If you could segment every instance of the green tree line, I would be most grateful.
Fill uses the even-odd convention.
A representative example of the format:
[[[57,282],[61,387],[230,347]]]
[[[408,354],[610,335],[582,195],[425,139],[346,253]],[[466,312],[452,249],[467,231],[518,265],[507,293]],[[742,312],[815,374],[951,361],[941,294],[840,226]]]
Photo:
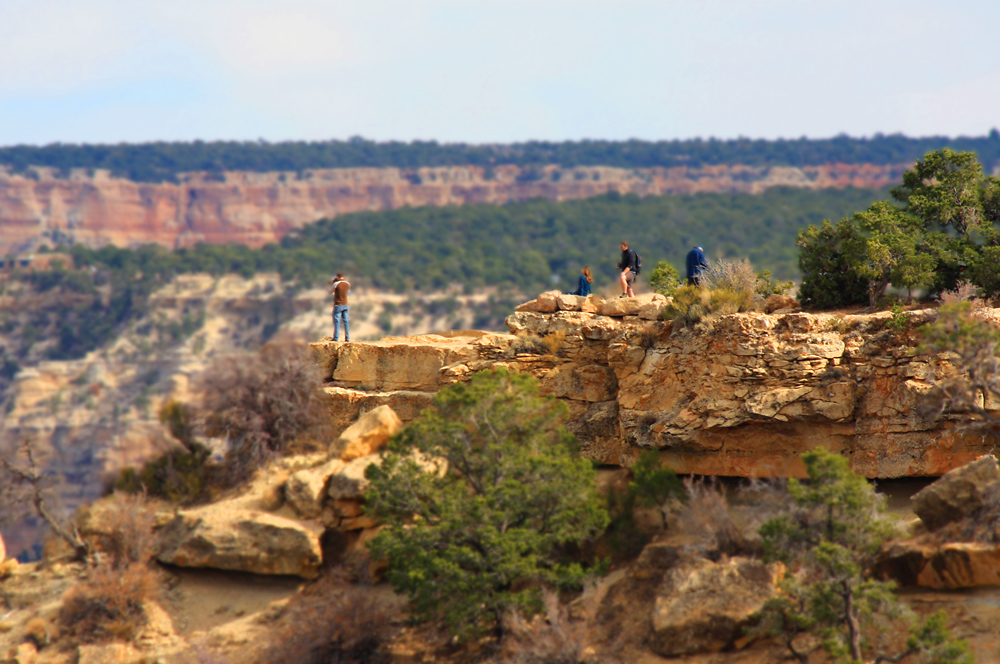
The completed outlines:
[[[813,191],[793,189],[773,189],[761,195],[709,194],[639,198],[633,195],[610,194],[589,199],[561,202],[541,200],[505,205],[404,208],[396,210],[354,213],[316,222],[276,243],[255,250],[242,245],[202,245],[173,251],[158,247],[89,249],[78,245],[68,248],[78,266],[93,265],[123,275],[124,282],[145,288],[181,273],[241,274],[248,277],[258,272],[277,272],[287,279],[310,285],[325,283],[335,271],[342,271],[356,281],[387,290],[428,292],[459,284],[470,290],[490,286],[527,293],[572,286],[582,265],[589,264],[598,278],[613,279],[621,240],[626,238],[639,253],[650,271],[661,259],[682,266],[685,253],[695,244],[701,244],[712,257],[748,257],[757,267],[770,269],[779,279],[796,277],[796,236],[800,230],[827,217],[866,206],[886,192],[850,189]]]
[[[889,286],[910,291],[917,289],[936,294],[968,282],[988,298],[1000,295],[1000,271],[996,270],[1000,255],[1000,178],[985,174],[974,153],[943,149],[929,152],[904,173],[902,184],[891,191],[892,199],[875,202],[864,211],[842,218],[836,225],[825,219],[821,226],[810,226],[798,235],[803,282],[799,293],[804,304],[817,307],[831,307],[866,302],[874,308]]]
[[[895,164],[911,162],[927,152],[942,148],[975,152],[983,163],[992,165],[1000,161],[1000,133],[994,128],[985,137],[909,137],[899,134],[857,138],[844,135],[821,139],[694,139],[661,141],[630,140],[535,141],[507,144],[440,143],[436,141],[378,142],[355,136],[347,140],[270,142],[262,141],[158,142],[134,144],[52,144],[44,146],[19,145],[0,147],[0,164],[22,173],[30,166],[52,167],[65,172],[72,168],[107,169],[118,176],[141,182],[176,181],[179,173],[196,172],[220,173],[227,170],[260,172],[355,167],[384,167],[417,168],[427,166],[475,165],[486,167],[502,164],[525,166],[555,164],[563,166],[600,165],[628,168],[719,165],[727,164],[803,166],[830,163],[863,164]]]

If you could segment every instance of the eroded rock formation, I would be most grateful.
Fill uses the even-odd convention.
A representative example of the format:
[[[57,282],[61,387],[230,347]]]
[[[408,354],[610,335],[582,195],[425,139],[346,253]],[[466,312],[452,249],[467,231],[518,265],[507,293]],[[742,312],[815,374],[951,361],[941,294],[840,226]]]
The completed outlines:
[[[330,381],[326,389],[337,426],[346,428],[358,415],[380,405],[389,404],[405,423],[416,417],[440,388],[488,367],[501,366],[537,375],[543,391],[561,399],[570,407],[571,424],[585,455],[608,464],[629,464],[642,449],[660,449],[670,466],[683,473],[735,476],[803,475],[799,453],[820,445],[848,455],[856,472],[879,478],[940,475],[989,451],[992,442],[948,419],[930,420],[921,417],[919,405],[931,386],[927,379],[932,359],[948,361],[917,354],[911,334],[886,328],[890,312],[864,315],[744,313],[725,316],[699,329],[672,329],[671,323],[644,320],[637,315],[610,316],[567,310],[539,313],[537,308],[549,308],[545,297],[507,318],[511,334],[467,332],[384,339],[378,342],[339,344],[326,340],[312,345]],[[910,313],[913,327],[934,317],[934,310]],[[649,299],[632,303],[632,315],[655,303]],[[1000,310],[988,310],[984,315],[1000,321]],[[582,306],[566,299],[555,306]],[[537,344],[524,343],[533,334]]]
[[[898,182],[907,165],[830,164],[804,167],[754,167],[738,165],[638,169],[634,170],[606,167],[532,168],[504,165],[487,170],[472,166],[411,169],[385,168],[335,169],[264,173],[230,172],[220,175],[193,173],[182,176],[179,183],[140,183],[78,168],[63,178],[52,169],[36,168],[25,174],[12,174],[0,167],[0,255],[32,249],[42,243],[68,239],[91,246],[155,243],[170,247],[190,246],[201,241],[216,243],[238,242],[256,247],[278,240],[291,230],[317,220],[349,212],[429,205],[496,204],[540,198],[563,200],[591,197],[613,191],[643,195],[732,192],[758,193],[776,185],[809,188],[879,188]]]

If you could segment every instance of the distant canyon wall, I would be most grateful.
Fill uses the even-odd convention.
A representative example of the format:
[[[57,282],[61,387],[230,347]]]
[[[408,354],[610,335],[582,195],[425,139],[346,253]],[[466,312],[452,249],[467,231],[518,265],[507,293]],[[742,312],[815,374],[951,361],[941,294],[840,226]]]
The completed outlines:
[[[393,209],[405,206],[495,204],[541,198],[558,201],[585,198],[613,192],[647,195],[706,193],[759,193],[777,185],[807,188],[879,188],[898,182],[907,165],[829,164],[803,167],[756,167],[737,165],[635,169],[603,167],[522,167],[507,165],[486,169],[472,166],[411,169],[387,168],[354,168],[262,173],[186,174],[179,183],[140,183],[114,177],[103,171],[74,170],[66,178],[51,169],[35,168],[24,174],[13,174],[0,167],[0,255],[30,251],[43,244],[71,241],[94,247],[110,244],[124,247],[154,242],[174,249],[202,242],[221,243],[237,242],[256,247],[280,240],[287,232],[319,219],[356,211]]]

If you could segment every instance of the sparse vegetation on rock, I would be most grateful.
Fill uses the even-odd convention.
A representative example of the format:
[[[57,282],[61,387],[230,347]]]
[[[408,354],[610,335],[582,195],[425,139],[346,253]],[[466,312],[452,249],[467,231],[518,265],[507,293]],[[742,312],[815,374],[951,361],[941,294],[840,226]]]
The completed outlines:
[[[792,512],[767,521],[760,529],[767,558],[788,564],[788,572],[780,584],[781,594],[766,603],[759,631],[782,640],[796,660],[806,664],[812,659],[807,637],[818,636],[826,653],[835,660],[848,662],[901,661],[915,655],[926,662],[972,662],[966,643],[952,639],[946,628],[944,614],[938,614],[913,628],[905,645],[878,642],[874,637],[889,620],[916,622],[900,604],[893,592],[894,583],[872,580],[868,573],[883,542],[894,532],[885,512],[884,503],[864,478],[851,472],[846,458],[819,448],[803,455],[809,481],[789,480],[788,489],[796,504]]]
[[[368,545],[374,557],[388,561],[387,580],[409,598],[414,616],[443,621],[454,634],[465,637],[501,629],[506,612],[516,610],[532,614],[540,609],[539,583],[560,588],[577,586],[587,573],[581,565],[559,555],[560,547],[581,543],[601,533],[608,520],[597,496],[591,464],[574,453],[571,436],[563,430],[564,406],[552,399],[539,396],[535,378],[498,369],[475,374],[469,382],[445,388],[434,398],[433,407],[393,439],[382,462],[368,467],[367,508],[388,526]]]

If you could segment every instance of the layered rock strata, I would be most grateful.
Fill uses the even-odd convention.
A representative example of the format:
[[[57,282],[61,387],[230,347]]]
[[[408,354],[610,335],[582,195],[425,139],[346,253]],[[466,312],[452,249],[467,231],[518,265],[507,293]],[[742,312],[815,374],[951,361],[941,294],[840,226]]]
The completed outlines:
[[[847,455],[856,471],[871,477],[938,476],[987,452],[992,443],[953,419],[924,419],[918,407],[932,386],[928,380],[934,362],[945,373],[951,369],[946,356],[931,357],[917,353],[912,333],[888,329],[889,312],[866,315],[744,313],[724,316],[697,329],[673,329],[669,322],[643,320],[638,314],[652,300],[638,301],[617,316],[566,310],[539,313],[550,307],[545,296],[507,318],[510,335],[473,332],[390,338],[370,343],[319,342],[312,345],[329,381],[326,388],[333,418],[344,428],[361,413],[387,403],[405,423],[416,417],[442,386],[466,379],[475,371],[500,366],[537,375],[543,391],[564,400],[571,412],[569,428],[577,434],[584,454],[605,464],[629,464],[642,449],[657,449],[678,472],[730,476],[804,475],[799,453],[819,445]],[[933,310],[911,312],[912,327],[933,318]],[[986,310],[983,315],[1000,322],[1000,310]],[[989,402],[986,407],[1000,411],[1000,404]]]
[[[140,183],[111,176],[107,171],[74,170],[65,178],[52,169],[34,168],[21,175],[0,168],[0,255],[30,250],[43,243],[67,240],[92,246],[155,243],[170,247],[190,246],[198,242],[224,243],[237,242],[258,247],[318,219],[351,212],[431,205],[499,204],[536,198],[563,200],[591,197],[609,192],[646,195],[728,192],[758,193],[776,185],[806,188],[880,188],[898,182],[907,165],[831,164],[798,168],[731,165],[638,169],[634,170],[606,167],[520,167],[506,164],[488,169],[470,166],[411,169],[385,168],[359,168],[260,173],[184,174],[178,183]]]

